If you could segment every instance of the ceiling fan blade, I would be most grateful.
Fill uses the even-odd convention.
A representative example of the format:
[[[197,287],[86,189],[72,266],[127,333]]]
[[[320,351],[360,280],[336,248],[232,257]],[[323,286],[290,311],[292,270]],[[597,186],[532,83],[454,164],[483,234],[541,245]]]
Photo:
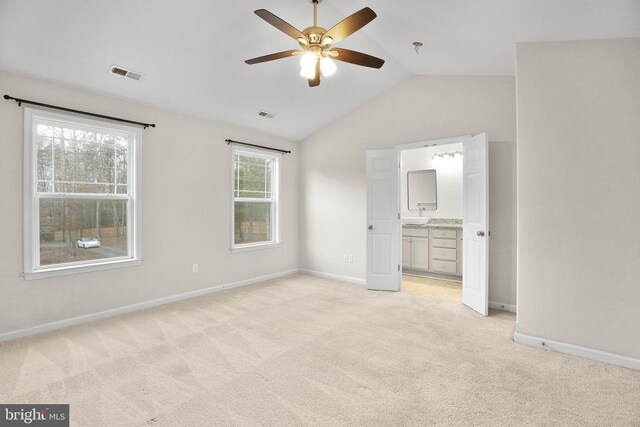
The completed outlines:
[[[366,7],[346,18],[327,31],[324,35],[323,38],[331,37],[333,43],[339,42],[360,29],[377,17],[376,13],[371,9]]]
[[[316,74],[314,79],[309,79],[309,86],[312,87],[316,87],[320,85],[320,79],[321,71],[320,60],[316,61]]]
[[[307,37],[300,31],[285,21],[268,11],[264,9],[260,9],[253,12],[257,15],[270,24],[284,33],[297,40],[300,38],[307,40]]]
[[[379,69],[384,65],[385,61],[379,58],[366,54],[359,52],[346,49],[338,48],[333,48],[332,51],[338,53],[337,57],[332,55],[333,59],[358,65],[373,68]]]
[[[244,62],[250,65],[271,61],[279,59],[285,58],[296,55],[303,52],[298,50],[288,50],[263,56],[250,59]]]

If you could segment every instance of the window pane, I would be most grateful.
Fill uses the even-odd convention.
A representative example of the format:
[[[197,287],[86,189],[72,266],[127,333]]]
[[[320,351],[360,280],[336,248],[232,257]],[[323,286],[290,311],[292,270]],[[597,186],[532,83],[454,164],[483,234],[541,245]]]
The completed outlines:
[[[104,132],[85,130],[69,127],[38,124],[37,149],[38,192],[92,193],[111,194],[128,192],[121,189],[123,184],[126,188],[128,171],[127,162],[129,155],[129,138]]]
[[[127,229],[127,200],[89,200],[67,199],[41,199],[39,206],[40,248],[40,264],[45,265],[128,256]]]
[[[53,135],[53,128],[52,126],[48,126],[44,124],[38,124],[37,127],[36,132],[38,136],[45,136],[52,137]]]
[[[269,199],[272,197],[271,192],[271,180],[273,164],[273,160],[260,157],[254,157],[246,155],[236,155],[234,165],[234,184],[235,192],[234,197],[239,198],[252,198]]]
[[[262,242],[272,241],[272,229],[271,206],[271,202],[235,202],[235,244],[240,244]]]

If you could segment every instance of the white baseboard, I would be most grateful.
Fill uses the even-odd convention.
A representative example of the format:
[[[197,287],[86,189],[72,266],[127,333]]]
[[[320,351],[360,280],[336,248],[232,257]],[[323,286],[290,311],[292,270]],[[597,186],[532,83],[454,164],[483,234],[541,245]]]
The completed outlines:
[[[0,335],[0,342],[42,333],[66,327],[103,319],[167,304],[230,289],[236,288],[253,284],[298,273],[298,269],[286,271],[262,276],[214,286],[206,288],[134,304],[103,311],[35,326],[19,330],[2,333]]]
[[[312,270],[305,269],[301,269],[300,272],[301,273],[321,277],[338,280],[357,284],[362,285],[366,285],[366,280],[347,276],[340,275],[332,273],[321,272]]]
[[[515,313],[516,313],[516,305],[510,304],[501,303],[499,302],[489,301],[488,306],[489,304],[489,308],[504,311]]]
[[[544,348],[554,351],[568,354],[615,365],[635,370],[640,370],[640,359],[580,346],[525,334],[515,331],[513,337],[516,343],[524,344],[535,347]]]
[[[414,270],[403,269],[402,272],[403,277],[405,275],[415,277],[429,278],[431,279],[440,280],[458,283],[462,284],[462,276],[455,276],[447,274],[443,274],[430,272],[417,272]]]

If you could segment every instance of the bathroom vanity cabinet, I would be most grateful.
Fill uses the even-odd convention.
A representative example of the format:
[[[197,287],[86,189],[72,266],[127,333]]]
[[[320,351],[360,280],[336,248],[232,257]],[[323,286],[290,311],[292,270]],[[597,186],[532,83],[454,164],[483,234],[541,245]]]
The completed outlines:
[[[439,277],[443,275],[454,276],[459,280],[462,275],[462,229],[427,227],[407,228],[403,227],[402,234],[402,265],[405,272],[424,273],[433,273]]]

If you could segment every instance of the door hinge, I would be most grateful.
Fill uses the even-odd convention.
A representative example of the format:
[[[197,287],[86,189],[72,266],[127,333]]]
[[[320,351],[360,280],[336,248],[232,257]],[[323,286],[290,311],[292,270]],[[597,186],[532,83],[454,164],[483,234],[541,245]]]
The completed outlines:
[[[398,213],[398,219],[400,219],[400,213]]]
[[[398,264],[398,271],[400,271],[400,264]]]

